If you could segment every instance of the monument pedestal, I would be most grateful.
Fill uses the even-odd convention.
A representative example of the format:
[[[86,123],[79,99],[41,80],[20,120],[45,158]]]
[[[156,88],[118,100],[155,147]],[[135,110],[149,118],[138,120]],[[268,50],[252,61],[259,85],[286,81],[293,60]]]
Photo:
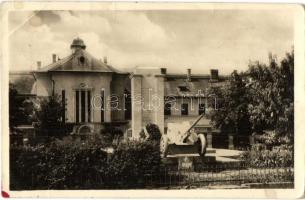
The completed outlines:
[[[201,156],[198,154],[175,154],[169,155],[165,158],[163,160],[164,163],[170,167],[168,168],[175,168],[176,170],[185,171],[194,171],[194,170],[196,167],[196,165],[204,165],[210,163],[214,163],[216,162],[216,158],[214,154],[215,154],[216,151],[217,150],[208,148],[205,156]]]
[[[185,171],[183,170],[190,171],[194,171],[194,158],[192,157],[185,156],[183,157],[178,157],[178,170]]]

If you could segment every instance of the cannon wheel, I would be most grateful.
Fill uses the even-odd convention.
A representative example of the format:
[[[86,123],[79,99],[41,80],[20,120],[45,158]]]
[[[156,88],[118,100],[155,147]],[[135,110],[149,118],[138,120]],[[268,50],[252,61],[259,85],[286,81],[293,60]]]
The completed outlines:
[[[161,158],[165,158],[167,154],[168,144],[168,137],[166,135],[162,135],[160,142],[160,146]]]
[[[207,141],[205,136],[203,135],[205,134],[199,134],[198,137],[199,141],[198,139],[199,146],[198,148],[200,156],[204,156],[206,152],[207,145]]]

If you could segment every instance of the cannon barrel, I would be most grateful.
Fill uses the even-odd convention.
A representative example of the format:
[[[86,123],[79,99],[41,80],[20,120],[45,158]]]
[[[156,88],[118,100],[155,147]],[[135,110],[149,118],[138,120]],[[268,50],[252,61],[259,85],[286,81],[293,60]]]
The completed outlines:
[[[190,136],[191,132],[190,134],[190,130],[194,128],[199,121],[201,120],[204,115],[205,114],[201,114],[193,123],[190,127],[185,133],[187,136],[184,138],[186,139]]]

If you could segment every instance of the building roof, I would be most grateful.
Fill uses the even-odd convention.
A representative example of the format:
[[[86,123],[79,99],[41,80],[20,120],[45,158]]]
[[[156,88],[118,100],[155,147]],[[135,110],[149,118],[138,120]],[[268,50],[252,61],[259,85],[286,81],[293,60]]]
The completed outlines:
[[[191,81],[187,81],[187,75],[185,74],[166,74],[165,77],[165,96],[191,96],[195,97],[198,96],[204,97],[206,92],[206,89],[211,86],[223,85],[226,81],[228,77],[222,76],[218,76],[218,80],[212,80],[210,75],[202,74],[192,74],[191,77]]]
[[[206,88],[208,88],[210,84],[209,79],[198,79],[190,81],[186,81],[188,80],[184,78],[176,78],[174,79],[169,81],[165,81],[165,92],[164,90],[165,96],[201,96],[201,97],[205,96]]]
[[[106,64],[99,60],[95,58],[85,50],[81,49],[76,52],[68,56],[42,68],[36,71],[38,72],[61,71],[67,71],[71,72],[75,71],[88,72],[115,72],[120,73],[119,71],[115,69],[111,66]],[[79,59],[82,58],[80,57],[84,58],[84,63],[82,64]]]
[[[72,54],[62,59],[59,59],[55,62],[39,69],[35,72],[91,72],[105,72],[109,73],[113,72],[118,73],[122,73],[106,63],[105,63],[94,57],[88,52],[85,49],[86,47],[82,39],[77,38],[75,39],[74,39],[71,45],[71,49],[74,50]]]

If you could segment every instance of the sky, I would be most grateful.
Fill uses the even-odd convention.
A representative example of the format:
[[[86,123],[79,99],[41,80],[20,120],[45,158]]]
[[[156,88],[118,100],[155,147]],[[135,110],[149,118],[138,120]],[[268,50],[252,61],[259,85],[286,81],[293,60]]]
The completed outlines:
[[[169,73],[185,73],[187,68],[191,68],[193,73],[198,73],[202,74],[209,73],[210,69],[219,69],[219,74],[229,74],[234,70],[245,71],[250,61],[268,62],[268,52],[275,54],[279,60],[292,49],[294,38],[293,13],[285,10],[278,11],[265,9],[267,10],[149,10],[127,11],[13,11],[9,13],[9,55],[10,70],[35,70],[37,61],[41,61],[43,66],[52,63],[52,54],[56,54],[61,58],[68,56],[71,52],[70,46],[74,38],[79,37],[84,40],[87,47],[87,51],[97,58],[102,59],[106,56],[109,64],[120,70],[129,70],[135,67],[166,67]]]

